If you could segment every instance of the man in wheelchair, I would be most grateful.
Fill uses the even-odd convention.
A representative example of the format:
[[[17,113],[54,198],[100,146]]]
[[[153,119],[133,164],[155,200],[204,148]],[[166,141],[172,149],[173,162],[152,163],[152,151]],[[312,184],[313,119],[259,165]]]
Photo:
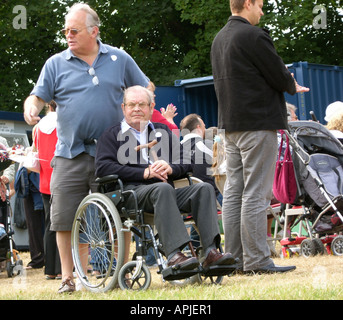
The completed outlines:
[[[216,196],[213,187],[207,183],[193,184],[183,188],[175,189],[173,181],[182,177],[191,170],[191,160],[184,158],[179,138],[174,134],[163,124],[150,122],[151,117],[155,106],[153,92],[141,86],[134,86],[125,90],[122,106],[124,117],[122,122],[106,130],[97,142],[96,163],[96,176],[101,177],[115,174],[123,181],[125,190],[136,190],[139,208],[154,214],[154,222],[165,253],[168,260],[168,267],[175,266],[182,270],[191,270],[199,267],[199,260],[194,257],[186,257],[180,250],[189,243],[190,239],[180,212],[190,212],[198,228],[204,252],[203,268],[225,265],[231,265],[235,263],[234,257],[229,253],[222,253],[218,251],[220,236],[217,215]]]

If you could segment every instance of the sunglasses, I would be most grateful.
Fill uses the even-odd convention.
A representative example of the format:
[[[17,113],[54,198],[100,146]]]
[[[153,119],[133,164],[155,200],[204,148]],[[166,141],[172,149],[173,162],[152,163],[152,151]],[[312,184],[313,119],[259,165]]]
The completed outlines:
[[[88,70],[88,74],[93,77],[92,80],[92,82],[94,86],[98,86],[99,84],[99,80],[95,73],[95,69],[92,67]]]
[[[66,36],[70,33],[69,32],[73,35],[75,36],[76,35],[83,30],[87,28],[78,29],[74,28],[71,29],[67,28],[66,29],[62,29],[62,33]]]

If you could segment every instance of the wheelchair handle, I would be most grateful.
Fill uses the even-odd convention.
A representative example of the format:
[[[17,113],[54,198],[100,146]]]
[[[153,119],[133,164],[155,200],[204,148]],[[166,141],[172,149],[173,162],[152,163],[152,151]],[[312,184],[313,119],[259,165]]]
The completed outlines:
[[[145,148],[152,149],[152,147],[158,143],[157,140],[152,140],[151,142],[143,145],[137,145],[139,146],[135,147],[135,151],[139,152],[140,150]],[[150,150],[150,152],[152,156],[154,161],[157,161],[158,159],[157,152],[156,154],[155,150]]]

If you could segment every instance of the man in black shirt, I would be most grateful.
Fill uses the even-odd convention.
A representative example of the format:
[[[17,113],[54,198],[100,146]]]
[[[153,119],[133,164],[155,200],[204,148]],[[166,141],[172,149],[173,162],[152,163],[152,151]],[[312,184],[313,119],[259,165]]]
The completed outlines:
[[[218,129],[225,129],[225,143],[227,163],[227,182],[225,186],[222,212],[225,238],[225,250],[229,251],[243,263],[242,267],[244,271],[273,272],[293,271],[296,267],[276,267],[270,257],[270,251],[266,240],[267,228],[267,215],[266,211],[272,198],[272,190],[277,151],[277,130],[287,128],[287,115],[284,92],[294,95],[298,92],[305,92],[309,90],[298,85],[282,60],[278,55],[267,31],[255,26],[263,15],[263,0],[230,0],[232,15],[225,26],[220,30],[213,42],[211,52],[211,59],[215,90],[218,101]]]

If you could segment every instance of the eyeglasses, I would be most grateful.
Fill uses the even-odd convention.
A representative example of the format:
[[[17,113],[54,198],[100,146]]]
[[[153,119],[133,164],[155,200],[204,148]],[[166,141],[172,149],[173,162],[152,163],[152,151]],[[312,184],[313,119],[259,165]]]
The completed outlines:
[[[78,29],[74,28],[71,29],[67,28],[65,29],[63,29],[61,30],[64,35],[67,36],[68,36],[69,32],[73,35],[75,36],[76,35],[83,30],[87,28]]]
[[[126,106],[130,109],[133,110],[137,105],[139,108],[140,109],[144,109],[148,107],[149,105],[150,107],[150,104],[145,102],[136,103],[132,102],[128,103],[124,105]]]
[[[99,84],[99,80],[97,76],[95,74],[95,70],[92,66],[88,71],[89,75],[93,77],[92,82],[95,85],[93,86],[98,86]]]

